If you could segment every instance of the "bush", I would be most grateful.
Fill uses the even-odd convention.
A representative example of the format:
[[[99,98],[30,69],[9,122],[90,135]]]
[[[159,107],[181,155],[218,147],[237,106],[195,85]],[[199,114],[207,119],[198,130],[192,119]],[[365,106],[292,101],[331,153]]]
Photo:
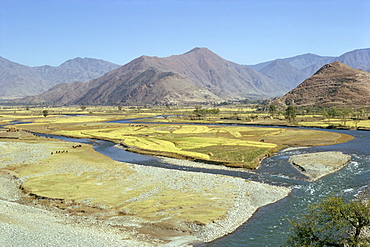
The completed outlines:
[[[287,246],[356,246],[370,246],[370,237],[366,235],[365,231],[370,229],[370,206],[368,200],[357,200],[347,201],[343,198],[329,197],[321,202],[310,207],[306,215],[305,215],[300,219],[295,221],[291,221],[292,227],[290,236],[287,242]]]

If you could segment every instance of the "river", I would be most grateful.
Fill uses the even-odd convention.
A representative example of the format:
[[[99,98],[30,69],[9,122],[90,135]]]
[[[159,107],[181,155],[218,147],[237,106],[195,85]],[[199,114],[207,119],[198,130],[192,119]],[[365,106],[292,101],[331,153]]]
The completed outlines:
[[[282,246],[286,240],[290,225],[287,219],[293,219],[303,214],[309,204],[317,202],[329,195],[339,196],[343,196],[347,198],[352,198],[369,187],[370,179],[370,149],[368,145],[370,138],[370,132],[366,131],[340,130],[324,130],[332,132],[352,135],[356,138],[346,143],[334,145],[293,150],[284,152],[284,150],[273,156],[263,160],[259,169],[252,173],[220,170],[214,170],[176,166],[162,162],[161,159],[129,152],[114,147],[114,143],[99,140],[77,139],[55,136],[48,136],[69,141],[89,143],[93,145],[95,150],[116,160],[124,162],[135,163],[145,165],[165,167],[171,169],[177,169],[190,171],[214,173],[241,177],[252,180],[266,183],[294,188],[290,195],[276,203],[261,208],[244,224],[233,233],[229,235],[209,243],[198,245],[202,247],[209,246],[223,246],[227,247],[240,246]],[[340,151],[351,155],[352,159],[346,167],[335,173],[311,183],[303,181],[303,176],[288,164],[289,155],[316,152],[322,151]],[[127,122],[127,119],[120,122]]]

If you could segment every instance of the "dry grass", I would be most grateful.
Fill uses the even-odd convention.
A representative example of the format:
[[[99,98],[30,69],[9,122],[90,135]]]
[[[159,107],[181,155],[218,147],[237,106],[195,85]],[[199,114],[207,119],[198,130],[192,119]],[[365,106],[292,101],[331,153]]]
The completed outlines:
[[[86,215],[94,215],[100,218],[108,218],[114,216],[134,216],[149,222],[167,224],[175,224],[175,222],[187,222],[199,224],[205,224],[223,218],[233,203],[233,198],[224,190],[233,191],[233,184],[229,183],[214,185],[204,188],[198,187],[192,190],[190,184],[194,183],[203,184],[196,176],[188,177],[174,171],[170,171],[171,175],[164,173],[162,177],[156,177],[149,174],[141,174],[135,171],[131,165],[114,161],[94,151],[90,145],[84,144],[75,150],[70,143],[42,138],[36,140],[25,141],[22,148],[28,148],[47,154],[32,162],[8,165],[5,169],[23,181],[22,186],[24,193],[31,195],[30,200],[38,200],[42,204],[68,210],[71,214]],[[8,157],[14,152],[19,152],[21,147],[11,143],[22,143],[20,142],[1,143],[4,152],[0,158],[1,162],[9,161]],[[68,151],[61,154],[55,154],[55,150],[63,150]],[[189,188],[181,185],[189,183]],[[54,154],[48,153],[54,151]],[[180,185],[176,185],[179,181]]]
[[[14,119],[28,121],[31,117],[33,124],[19,124],[19,128],[31,130],[37,132],[54,134],[82,138],[95,138],[109,140],[129,146],[131,150],[135,149],[135,151],[180,158],[186,158],[196,160],[204,160],[234,166],[256,168],[262,157],[267,156],[286,146],[300,146],[327,145],[351,139],[350,138],[327,132],[317,132],[310,130],[298,130],[286,129],[227,126],[165,124],[161,125],[141,124],[135,125],[111,123],[106,123],[106,121],[125,118],[145,117],[165,113],[180,114],[186,112],[190,113],[194,110],[189,108],[181,109],[155,109],[128,107],[119,112],[116,107],[89,107],[83,111],[77,107],[67,108],[47,108],[51,114],[72,113],[82,114],[86,111],[93,111],[97,114],[77,117],[54,115],[41,118],[40,113],[44,108],[27,110],[9,110],[2,112],[3,116],[0,120],[7,121]],[[251,108],[239,107],[230,108],[224,107],[218,116],[210,115],[200,122],[234,122],[239,120],[221,119],[224,116],[237,115],[241,117],[256,115]],[[312,115],[296,117],[299,124],[328,126],[317,121],[319,117]],[[253,123],[266,124],[282,124],[283,120],[266,118],[266,113],[260,113]],[[165,119],[148,119],[147,121],[193,121],[182,117]],[[31,115],[39,114],[39,115],[32,119]],[[353,124],[349,120],[348,124]]]
[[[36,123],[20,125],[17,127],[28,129],[37,132],[54,134],[82,138],[94,138],[108,140],[124,144],[132,150],[145,153],[197,160],[203,160],[238,167],[257,168],[261,159],[275,152],[284,147],[291,146],[304,146],[327,145],[349,140],[348,136],[321,131],[288,129],[230,126],[166,124],[129,124],[109,123],[99,122],[105,118],[99,117],[93,117],[87,116],[86,122],[82,122],[84,117],[66,117],[64,118],[60,117],[42,122],[42,119]]]

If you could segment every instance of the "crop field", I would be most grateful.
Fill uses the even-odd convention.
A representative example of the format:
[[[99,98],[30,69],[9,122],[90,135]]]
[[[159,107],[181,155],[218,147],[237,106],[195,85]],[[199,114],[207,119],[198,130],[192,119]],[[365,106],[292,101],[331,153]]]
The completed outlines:
[[[18,128],[30,130],[36,132],[60,135],[81,138],[91,138],[107,140],[124,145],[128,150],[141,153],[150,154],[215,163],[229,166],[256,169],[262,159],[285,147],[292,146],[302,146],[325,145],[333,144],[351,138],[346,136],[322,131],[270,128],[214,125],[172,124],[124,124],[103,122],[115,118],[111,116],[80,116],[76,117],[64,116],[39,118],[32,123],[17,125]]]
[[[350,138],[326,132],[307,130],[229,126],[182,124],[174,124],[174,122],[185,123],[263,124],[270,125],[283,125],[287,122],[281,117],[271,117],[267,112],[257,113],[253,108],[243,107],[221,107],[219,114],[209,114],[199,119],[191,119],[190,115],[195,111],[191,108],[160,108],[126,107],[120,108],[109,106],[75,106],[77,107],[47,108],[48,114],[45,118],[42,113],[46,108],[29,108],[0,109],[0,123],[6,124],[15,120],[33,123],[17,125],[17,128],[42,133],[46,133],[81,138],[94,138],[108,140],[124,145],[128,150],[135,152],[204,161],[236,167],[250,168],[254,169],[258,167],[261,159],[272,154],[285,147],[295,146],[330,145]],[[323,127],[340,124],[340,119],[325,119],[321,115],[298,115],[296,119],[296,125]],[[171,117],[142,119],[148,124],[130,124],[108,123],[113,120],[151,117],[164,114]],[[354,121],[347,120],[346,125],[370,126],[370,120]]]

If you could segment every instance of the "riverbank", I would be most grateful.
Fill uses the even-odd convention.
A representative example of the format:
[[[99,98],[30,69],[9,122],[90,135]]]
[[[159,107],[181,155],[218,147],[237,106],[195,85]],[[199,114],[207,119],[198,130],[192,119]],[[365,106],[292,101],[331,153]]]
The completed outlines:
[[[62,246],[104,246],[97,238],[106,239],[109,246],[185,246],[192,243],[208,242],[232,232],[251,217],[258,208],[286,197],[290,192],[289,188],[278,187],[226,176],[182,171],[128,164],[117,162],[95,152],[91,146],[85,144],[79,145],[50,139],[29,137],[29,140],[16,140],[0,142],[2,151],[1,164],[4,179],[13,179],[13,183],[6,182],[0,183],[3,191],[13,191],[13,192],[0,194],[2,206],[8,208],[0,219],[0,225],[8,234],[4,237],[5,245],[11,246],[12,240],[19,246],[40,245],[51,243]],[[15,199],[10,197],[20,187],[24,192]],[[54,241],[51,236],[56,235],[57,230],[60,236],[67,236]],[[87,234],[86,229],[90,229],[90,225],[94,225],[96,229]],[[28,222],[33,222],[38,227],[30,228]],[[15,240],[10,236],[23,236]],[[16,214],[20,210],[25,213]],[[42,233],[43,237],[38,236]]]
[[[115,246],[140,247],[148,247],[153,245],[135,239],[135,234],[129,231],[125,232],[119,230],[102,221],[87,219],[82,219],[68,215],[62,210],[58,210],[55,208],[45,207],[41,205],[35,205],[24,200],[23,196],[18,189],[19,181],[7,173],[0,172],[0,209],[1,213],[0,218],[0,245],[12,247],[23,246]]]

